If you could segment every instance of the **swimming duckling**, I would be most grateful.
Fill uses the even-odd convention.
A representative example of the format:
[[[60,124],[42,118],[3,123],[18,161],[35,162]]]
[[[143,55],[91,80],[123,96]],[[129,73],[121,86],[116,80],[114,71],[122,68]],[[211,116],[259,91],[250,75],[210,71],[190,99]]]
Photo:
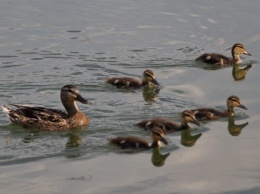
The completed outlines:
[[[235,43],[237,44],[234,44],[231,51],[232,55],[232,59],[227,57],[226,56],[215,53],[207,53],[203,54],[194,60],[196,61],[200,61],[205,63],[218,65],[222,66],[227,65],[239,64],[243,62],[242,61],[240,58],[240,55],[243,54],[251,56],[251,54],[247,52],[243,44],[239,43]]]
[[[136,89],[141,87],[148,86],[151,84],[158,86],[160,85],[155,78],[155,74],[150,70],[148,69],[143,72],[142,80],[134,79],[136,78],[126,77],[121,77],[115,78],[117,77],[109,78],[105,78],[106,80],[105,82],[112,85],[118,87],[116,88],[132,89]]]
[[[6,105],[5,104],[2,108],[4,112],[7,112],[8,116],[13,123],[26,127],[30,127],[49,131],[53,131],[80,127],[89,124],[89,119],[86,115],[79,111],[75,101],[78,101],[84,104],[90,104],[90,102],[81,96],[78,89],[75,85],[66,85],[62,87],[60,95],[61,101],[67,112],[56,109],[40,107],[30,105],[16,104],[8,104],[16,108],[11,108]]]
[[[200,126],[200,124],[196,119],[194,113],[188,110],[186,110],[181,113],[180,118],[181,123],[178,123],[174,121],[164,118],[155,118],[144,120],[140,122],[135,124],[137,126],[145,129],[146,130],[153,129],[151,128],[157,127],[162,128],[164,131],[164,133],[169,133],[177,131],[181,131],[190,127],[188,123],[193,123],[199,126]]]
[[[159,143],[162,142],[167,145],[168,144],[167,140],[163,137],[164,135],[164,133],[162,129],[158,128],[155,128],[151,130],[151,137],[153,141],[150,143],[145,139],[139,137],[133,136],[127,136],[123,137],[121,136],[114,138],[108,139],[110,143],[117,145],[124,149],[130,148],[137,149],[148,149],[163,146]]]
[[[200,108],[191,110],[195,115],[195,117],[199,120],[212,120],[221,118],[226,117],[234,116],[234,107],[238,107],[247,110],[247,108],[243,105],[240,102],[240,101],[239,97],[232,95],[227,100],[227,110],[225,111],[221,111],[210,108]]]

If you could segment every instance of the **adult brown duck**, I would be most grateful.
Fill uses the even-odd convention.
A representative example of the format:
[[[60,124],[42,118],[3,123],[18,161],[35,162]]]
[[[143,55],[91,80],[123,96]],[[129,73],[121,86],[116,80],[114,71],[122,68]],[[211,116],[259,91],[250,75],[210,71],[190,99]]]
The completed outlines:
[[[90,104],[90,102],[81,96],[78,89],[75,85],[64,85],[61,90],[60,96],[62,103],[66,110],[66,112],[57,109],[41,107],[31,105],[15,104],[8,104],[15,108],[11,108],[7,105],[4,105],[2,108],[4,112],[6,112],[11,121],[16,124],[21,125],[25,127],[35,128],[48,131],[54,131],[66,129],[77,128],[89,124],[89,119],[84,113],[80,112],[75,101],[78,101],[84,104]]]

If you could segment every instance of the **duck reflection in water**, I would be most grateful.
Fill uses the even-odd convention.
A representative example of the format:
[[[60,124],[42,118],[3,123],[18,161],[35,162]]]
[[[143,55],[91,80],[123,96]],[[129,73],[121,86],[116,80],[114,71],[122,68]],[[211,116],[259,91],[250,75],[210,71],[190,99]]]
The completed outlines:
[[[242,124],[238,124],[240,125],[235,124],[235,120],[234,117],[229,117],[228,120],[228,130],[230,134],[230,135],[235,136],[236,136],[240,135],[243,128],[245,127],[250,123],[246,122]]]
[[[65,145],[65,157],[68,158],[75,158],[80,157],[84,154],[81,152],[83,152],[80,148],[83,142],[81,137],[76,133],[72,132],[73,133],[67,133],[60,136],[68,138],[67,143]]]
[[[197,141],[202,135],[201,133],[193,135],[191,134],[191,130],[189,129],[185,129],[187,130],[183,130],[181,133],[181,144],[186,147],[190,147],[194,146]]]
[[[233,67],[232,72],[233,78],[237,81],[244,80],[247,74],[247,73],[252,66],[253,65],[249,64],[245,67],[244,68],[240,68],[240,64],[234,64]]]
[[[153,104],[151,103],[155,102],[155,100],[160,91],[160,88],[158,87],[145,87],[143,90],[142,96],[143,94],[144,101],[148,102],[148,104]]]
[[[66,149],[76,148],[80,146],[82,144],[82,140],[80,136],[79,136],[75,133],[68,133],[64,135],[64,137],[68,137],[68,140],[65,147],[66,147]]]
[[[159,148],[157,147],[158,148],[153,148],[153,151],[151,159],[152,164],[157,167],[160,167],[164,165],[166,160],[170,154],[169,152],[165,154],[163,154],[161,153]]]

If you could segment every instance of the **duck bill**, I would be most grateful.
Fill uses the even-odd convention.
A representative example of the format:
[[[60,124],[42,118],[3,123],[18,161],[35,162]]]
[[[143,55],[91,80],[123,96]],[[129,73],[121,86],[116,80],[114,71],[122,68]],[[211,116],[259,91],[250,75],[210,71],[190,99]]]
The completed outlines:
[[[166,145],[168,145],[168,141],[163,137],[159,140],[162,142]]]
[[[249,54],[245,49],[244,54],[247,55],[251,56],[250,52]]]
[[[243,109],[246,110],[248,109],[243,105],[241,103],[238,107]]]
[[[76,100],[84,104],[89,104],[89,105],[92,103],[90,102],[84,98],[79,94],[78,93]]]
[[[192,123],[197,125],[200,126],[200,124],[198,120],[194,119],[192,122]]]
[[[154,79],[151,81],[154,85],[159,86],[160,86],[160,85],[156,79]]]

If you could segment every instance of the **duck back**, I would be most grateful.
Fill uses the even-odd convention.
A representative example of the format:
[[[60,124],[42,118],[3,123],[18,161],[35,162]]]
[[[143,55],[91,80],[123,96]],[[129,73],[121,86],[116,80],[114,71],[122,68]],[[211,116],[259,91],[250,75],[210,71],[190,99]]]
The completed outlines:
[[[127,77],[120,77],[118,78],[106,78],[106,83],[108,83],[112,85],[117,87],[118,88],[138,88],[142,86],[142,85],[141,81],[133,78]]]

